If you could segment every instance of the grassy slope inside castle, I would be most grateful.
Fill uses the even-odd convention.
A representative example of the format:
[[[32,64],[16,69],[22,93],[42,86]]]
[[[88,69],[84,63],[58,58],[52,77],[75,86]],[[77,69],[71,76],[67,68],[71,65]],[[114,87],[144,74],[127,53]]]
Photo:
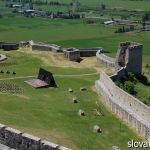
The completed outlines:
[[[113,145],[117,145],[121,147],[121,149],[126,150],[127,145],[127,141],[131,139],[139,139],[127,126],[122,123],[111,114],[103,105],[99,100],[99,98],[93,90],[93,85],[94,81],[98,79],[99,75],[80,76],[76,76],[76,75],[90,73],[94,73],[97,71],[95,69],[91,69],[81,65],[80,68],[66,68],[52,67],[48,66],[46,62],[42,62],[42,60],[34,56],[34,54],[30,54],[23,52],[15,51],[17,52],[9,52],[9,59],[17,61],[14,64],[6,63],[2,70],[7,69],[11,70],[15,69],[17,74],[15,75],[5,73],[0,75],[1,79],[9,78],[13,78],[21,76],[25,76],[36,75],[39,67],[44,67],[53,72],[58,88],[54,89],[34,89],[25,83],[23,81],[30,79],[26,77],[22,79],[4,80],[0,82],[14,83],[21,87],[22,92],[18,94],[14,94],[5,92],[0,94],[0,102],[1,106],[0,113],[0,122],[6,124],[10,126],[35,135],[53,142],[61,144],[74,149],[102,149],[109,150]],[[98,124],[102,130],[102,134],[96,134],[92,132],[93,125]],[[86,115],[83,117],[78,115],[77,113],[79,109],[83,109]],[[72,101],[73,96],[76,96],[79,102],[77,104],[73,104]],[[80,87],[84,86],[87,88],[87,91],[80,91]],[[95,108],[105,116],[97,115]],[[67,91],[71,87],[74,91],[72,94]],[[79,67],[79,66],[70,61],[70,65],[74,66]],[[67,77],[63,76],[65,74],[75,75],[73,76]],[[94,66],[99,67],[96,63],[92,61]],[[50,59],[49,63],[53,61]],[[55,76],[55,74],[59,75],[61,76]],[[96,101],[98,104],[97,106]]]
[[[75,75],[80,74],[88,74],[95,73],[96,70],[90,68],[98,68],[100,67],[96,62],[95,58],[85,59],[80,64],[66,61],[60,56],[48,56],[47,53],[27,53],[23,49],[22,51],[10,52],[7,53],[0,51],[8,56],[8,61],[0,63],[0,69],[6,71],[16,71],[17,75],[7,74],[0,74],[0,79],[24,76],[26,77],[23,79],[16,79],[8,81],[16,84],[23,89],[22,93],[20,94],[0,93],[0,122],[15,128],[31,133],[47,140],[55,142],[74,149],[81,149],[85,150],[102,149],[109,150],[114,145],[118,145],[123,150],[127,150],[127,141],[134,139],[139,139],[133,132],[117,119],[108,111],[106,109],[101,102],[99,102],[100,108],[95,103],[100,99],[93,90],[94,83],[99,77],[99,75],[81,76],[73,76],[67,77],[61,75],[67,74]],[[96,23],[92,24],[87,24],[88,19],[74,20],[54,19],[54,20],[38,18],[27,18],[18,14],[14,14],[7,8],[1,10],[1,6],[5,4],[0,0],[0,13],[3,17],[0,20],[0,41],[8,41],[33,40],[40,42],[51,43],[55,43],[65,47],[102,47],[110,52],[109,55],[114,56],[116,52],[119,42],[128,40],[138,42],[144,44],[143,58],[143,70],[146,76],[150,76],[150,68],[145,66],[150,63],[150,47],[149,43],[150,39],[150,32],[141,32],[143,33],[132,32],[121,34],[115,34],[116,26],[106,26],[102,25],[100,20],[96,20]],[[36,90],[25,84],[24,81],[29,79],[25,76],[35,76],[38,72],[39,67],[44,67],[55,74],[60,75],[55,77],[57,83],[59,87],[56,89],[38,89]],[[149,1],[131,1],[115,0],[115,2],[110,0],[105,1],[103,0],[99,1],[97,0],[89,1],[81,0],[82,3],[93,7],[99,4],[99,8],[103,2],[108,7],[124,7],[132,9],[141,9],[149,11]],[[149,95],[149,88],[140,83],[136,85],[138,91],[137,96],[144,100]],[[102,130],[102,134],[93,134],[92,129],[94,124],[98,124]],[[86,117],[79,117],[77,113],[79,109],[85,110]],[[104,116],[96,116],[94,109],[100,110],[102,109]],[[75,94],[80,102],[77,104],[72,104],[72,98]],[[83,86],[87,87],[88,91],[81,92],[79,88]],[[74,89],[74,93],[70,94],[68,91],[69,86]],[[45,9],[51,9],[46,6],[41,6]],[[63,2],[69,3],[70,1],[63,0]],[[64,10],[67,8],[62,8],[60,9]]]

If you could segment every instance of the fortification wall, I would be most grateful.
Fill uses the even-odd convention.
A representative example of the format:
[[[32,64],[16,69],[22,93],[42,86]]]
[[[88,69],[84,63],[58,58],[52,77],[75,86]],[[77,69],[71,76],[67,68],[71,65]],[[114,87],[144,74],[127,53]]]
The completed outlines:
[[[64,56],[66,58],[71,61],[76,61],[80,60],[80,53],[78,49],[74,48],[68,48],[63,50]]]
[[[0,124],[0,143],[14,149],[25,150],[68,150],[70,149],[61,146],[54,143],[43,140],[42,140],[39,138],[26,133],[22,133],[21,131],[8,127],[2,124]]]
[[[32,49],[32,50],[43,51],[48,51],[57,52],[61,52],[62,51],[60,46],[53,44],[50,45],[46,44],[40,44],[42,43],[38,44],[40,43],[34,43],[31,45]]]
[[[131,72],[135,74],[141,74],[142,72],[142,57],[143,45],[139,43],[133,42],[124,42],[120,43],[117,53],[116,58],[116,71],[120,69],[121,68],[126,66],[126,70],[129,72]]]
[[[96,56],[97,51],[101,50],[99,49],[101,48],[84,48],[80,49],[82,48],[79,49],[80,53],[80,57],[87,57]]]
[[[96,57],[98,62],[104,64],[105,66],[114,67],[115,67],[115,59],[107,56],[102,53],[101,53],[100,49],[98,52],[97,50]]]
[[[5,51],[17,50],[19,48],[19,44],[17,43],[1,42],[0,43],[0,49],[3,49]]]
[[[124,121],[134,129],[135,129],[135,131],[142,136],[148,141],[150,142],[150,107],[147,106],[131,95],[121,89],[115,85],[113,81],[111,80],[109,76],[108,76],[103,72],[101,72],[100,76],[100,80],[96,81],[95,85],[98,92],[98,93],[102,95],[106,104],[111,110],[113,112],[117,115]]]

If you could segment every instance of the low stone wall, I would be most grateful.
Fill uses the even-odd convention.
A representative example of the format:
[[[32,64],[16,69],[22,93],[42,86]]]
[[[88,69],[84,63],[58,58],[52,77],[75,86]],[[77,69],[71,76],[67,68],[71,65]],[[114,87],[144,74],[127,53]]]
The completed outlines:
[[[130,126],[140,135],[144,137],[146,140],[150,142],[150,107],[144,104],[134,97],[121,89],[115,85],[113,81],[111,80],[109,76],[108,76],[103,72],[101,72],[100,75],[100,80],[96,81],[95,85],[98,92],[98,93],[102,95],[106,104],[111,110],[113,112],[117,115]]]
[[[104,64],[105,66],[114,67],[115,67],[115,59],[107,56],[102,53],[101,53],[100,49],[98,52],[97,50],[96,57],[98,62]]]
[[[0,143],[14,149],[25,150],[69,150],[68,148],[55,144],[54,143],[42,140],[39,138],[26,133],[22,133],[21,131],[8,127],[2,124],[0,124]]]
[[[71,61],[79,61],[80,59],[80,53],[78,49],[74,48],[67,48],[63,50],[64,56],[65,58]]]
[[[84,49],[79,49],[80,53],[80,57],[87,57],[96,56],[97,51],[101,50],[99,49],[101,48],[82,48]]]
[[[2,49],[6,51],[16,50],[19,49],[19,45],[20,44],[16,43],[2,42],[0,42],[0,49]]]
[[[42,44],[34,43],[31,45],[32,49],[32,50],[43,51],[48,51],[57,52],[61,52],[62,51],[60,46],[54,44],[48,45],[50,44]]]

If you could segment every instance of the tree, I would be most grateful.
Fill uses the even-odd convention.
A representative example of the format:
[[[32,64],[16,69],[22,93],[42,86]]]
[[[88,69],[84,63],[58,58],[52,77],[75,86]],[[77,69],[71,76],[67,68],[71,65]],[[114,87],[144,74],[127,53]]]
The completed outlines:
[[[106,5],[105,4],[101,4],[101,7],[103,10],[106,9]]]
[[[142,16],[142,20],[143,22],[148,21],[150,20],[150,13],[146,13]]]
[[[150,13],[145,13],[142,17],[142,26],[144,30],[145,28],[146,24],[147,23],[145,22],[150,20]]]
[[[29,5],[30,9],[33,9],[33,4],[32,1]]]

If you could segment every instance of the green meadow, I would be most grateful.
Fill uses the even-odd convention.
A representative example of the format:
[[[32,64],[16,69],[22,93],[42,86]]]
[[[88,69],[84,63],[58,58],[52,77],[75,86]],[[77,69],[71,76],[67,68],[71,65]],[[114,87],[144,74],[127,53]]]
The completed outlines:
[[[91,0],[93,1],[89,0],[79,0],[79,1],[84,7],[86,6],[90,7],[88,6],[93,7],[101,7],[101,4],[105,4],[107,7],[112,8],[116,7],[117,8],[132,9],[139,9],[149,11],[150,9],[149,4],[150,6],[150,1],[148,0],[137,1],[131,0]],[[68,3],[68,4],[72,2],[72,0],[53,0],[54,1],[58,1],[64,3]],[[50,1],[51,1],[51,0],[47,0]],[[33,0],[35,1],[37,0]]]

